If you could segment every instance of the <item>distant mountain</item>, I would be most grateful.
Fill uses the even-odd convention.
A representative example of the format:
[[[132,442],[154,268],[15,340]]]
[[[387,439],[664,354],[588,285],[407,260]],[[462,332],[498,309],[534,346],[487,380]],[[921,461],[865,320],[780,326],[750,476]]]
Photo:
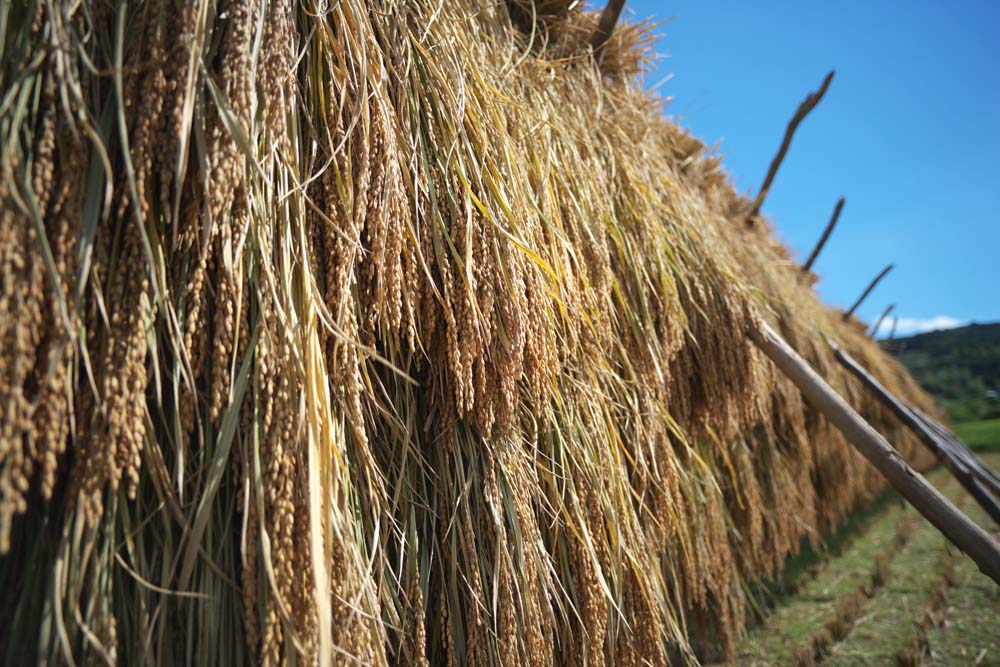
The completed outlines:
[[[887,350],[896,355],[918,381],[941,401],[948,411],[952,421],[957,423],[973,420],[1000,417],[1000,322],[989,324],[972,324],[964,327],[920,334],[906,338],[899,338],[881,343]]]

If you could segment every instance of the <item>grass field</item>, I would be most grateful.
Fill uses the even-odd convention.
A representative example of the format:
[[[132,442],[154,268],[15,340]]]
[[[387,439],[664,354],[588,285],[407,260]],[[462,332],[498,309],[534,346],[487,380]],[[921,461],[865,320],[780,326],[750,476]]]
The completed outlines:
[[[816,565],[800,576],[793,593],[775,600],[774,607],[739,645],[736,665],[759,667],[778,665],[834,665],[842,667],[877,665],[1000,665],[1000,589],[976,569],[972,561],[949,545],[942,535],[909,506],[895,497],[859,522],[852,535],[829,546]],[[929,475],[932,482],[975,521],[997,535],[997,527],[944,469],[939,468]],[[1000,463],[1000,454],[992,453],[983,458],[996,469]]]
[[[955,431],[959,438],[974,450],[982,452],[986,451],[995,452],[1000,452],[1000,418],[990,419],[963,423],[956,426]]]

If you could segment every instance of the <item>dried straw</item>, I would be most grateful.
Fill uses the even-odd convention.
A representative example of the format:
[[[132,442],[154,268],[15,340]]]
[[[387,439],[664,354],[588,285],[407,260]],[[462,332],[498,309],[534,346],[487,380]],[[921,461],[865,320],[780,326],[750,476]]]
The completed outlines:
[[[751,202],[738,195],[705,147],[666,119],[636,78],[651,58],[651,26],[620,25],[594,58],[588,43],[598,20],[575,2],[265,2],[118,3],[36,0],[4,5],[0,65],[0,407],[0,641],[6,661],[199,663],[630,664],[694,663],[741,632],[746,584],[777,571],[804,538],[815,540],[885,485],[748,343],[750,318],[765,317],[918,466],[928,455],[824,351],[830,336],[892,391],[927,411],[933,408],[911,379],[852,323],[823,306],[766,224],[743,226]]]

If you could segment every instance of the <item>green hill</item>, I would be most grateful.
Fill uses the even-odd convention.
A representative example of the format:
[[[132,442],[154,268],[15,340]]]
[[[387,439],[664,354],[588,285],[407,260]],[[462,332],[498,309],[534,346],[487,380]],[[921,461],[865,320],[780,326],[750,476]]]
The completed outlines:
[[[931,332],[883,342],[886,349],[895,354],[921,384],[941,401],[953,422],[958,423],[1000,417],[1000,322],[989,324],[973,324],[960,328]]]

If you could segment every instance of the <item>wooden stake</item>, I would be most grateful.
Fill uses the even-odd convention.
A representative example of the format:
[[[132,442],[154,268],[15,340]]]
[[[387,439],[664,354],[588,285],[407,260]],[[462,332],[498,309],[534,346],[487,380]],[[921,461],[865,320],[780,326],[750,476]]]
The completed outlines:
[[[837,203],[830,219],[823,233],[806,262],[801,269],[803,273],[808,272],[811,268],[828,239],[834,227],[838,220],[846,200],[842,196]]]
[[[610,0],[603,10],[599,19],[598,25],[590,39],[590,43],[592,50],[595,54],[603,47],[612,34],[621,12],[625,4],[625,0]]]
[[[872,329],[870,333],[870,337],[874,338],[883,322],[895,307],[895,304],[890,304],[878,319]]]
[[[890,263],[875,277],[855,303],[843,316],[843,321],[847,321],[875,287],[894,267],[894,265]]]
[[[747,225],[752,227],[771,186],[774,178],[786,154],[798,125],[820,101],[826,92],[836,72],[832,69],[826,76],[819,89],[811,93],[802,101],[788,124],[781,144],[777,153],[771,163],[763,183],[747,218]]]
[[[1000,505],[983,487],[974,462],[964,460],[947,440],[943,439],[924,423],[915,412],[898,400],[869,373],[831,340],[830,344],[838,361],[853,374],[883,402],[931,451],[938,459],[943,461],[953,475],[991,517],[996,524],[1000,526]]]
[[[884,475],[891,485],[956,546],[971,557],[980,570],[1000,585],[1000,544],[988,533],[973,522],[905,461],[880,434],[876,431],[840,396],[766,323],[760,322],[751,326],[750,335],[754,342],[799,389],[807,401],[820,412]]]

